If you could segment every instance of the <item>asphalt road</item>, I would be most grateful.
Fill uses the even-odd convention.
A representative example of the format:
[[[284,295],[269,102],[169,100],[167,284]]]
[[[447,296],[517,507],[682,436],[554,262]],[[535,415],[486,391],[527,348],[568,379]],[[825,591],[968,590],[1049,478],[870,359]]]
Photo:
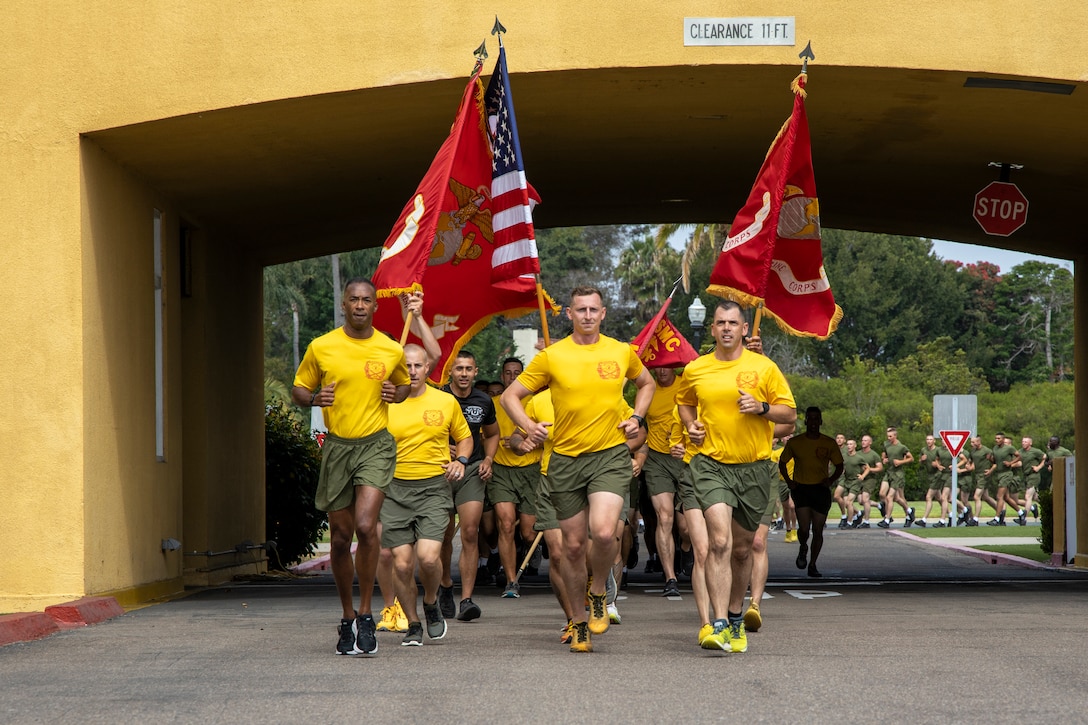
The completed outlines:
[[[0,648],[0,721],[7,723],[402,722],[565,723],[614,721],[733,722],[1084,722],[1088,717],[1088,696],[1083,685],[1088,659],[1088,574],[1000,565],[875,530],[829,533],[818,581],[792,567],[797,548],[776,535],[770,541],[771,571],[762,630],[749,636],[749,652],[737,655],[704,651],[695,644],[699,623],[685,582],[679,600],[661,598],[659,575],[643,575],[641,562],[619,604],[624,621],[595,639],[593,654],[573,654],[557,640],[562,618],[543,577],[526,580],[521,600],[503,600],[491,586],[477,593],[484,617],[472,623],[451,622],[446,638],[416,647],[400,647],[400,634],[379,633],[379,653],[371,658],[334,656],[339,610],[331,577],[325,573],[298,579],[234,583],[127,613],[101,624]]]

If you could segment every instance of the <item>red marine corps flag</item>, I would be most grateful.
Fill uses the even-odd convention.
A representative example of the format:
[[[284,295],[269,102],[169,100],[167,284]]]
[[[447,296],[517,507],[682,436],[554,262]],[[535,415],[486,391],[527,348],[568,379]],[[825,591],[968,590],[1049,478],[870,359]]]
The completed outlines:
[[[671,293],[659,311],[631,342],[642,362],[649,368],[672,367],[682,367],[698,357],[698,353],[681,334],[668,318],[667,310],[672,300]]]
[[[745,205],[736,216],[710,278],[708,292],[750,306],[762,304],[766,312],[789,334],[826,339],[835,330],[843,312],[835,303],[823,265],[819,209],[812,164],[809,131],[804,100],[807,75],[803,73],[790,85],[795,94],[793,111],[771,146]]]
[[[515,318],[539,309],[535,273],[539,271],[529,203],[532,194],[520,166],[520,148],[513,182],[506,165],[498,162],[498,154],[510,154],[516,143],[501,135],[514,127],[504,55],[500,50],[501,78],[499,64],[485,95],[480,78],[482,56],[464,92],[451,132],[387,238],[373,279],[379,298],[394,297],[399,293],[424,290],[424,313],[443,352],[430,377],[436,382],[446,382],[450,364],[462,346],[497,314]],[[403,327],[400,305],[394,300],[380,305],[374,321],[379,329],[394,335]],[[489,126],[499,130],[489,134]]]

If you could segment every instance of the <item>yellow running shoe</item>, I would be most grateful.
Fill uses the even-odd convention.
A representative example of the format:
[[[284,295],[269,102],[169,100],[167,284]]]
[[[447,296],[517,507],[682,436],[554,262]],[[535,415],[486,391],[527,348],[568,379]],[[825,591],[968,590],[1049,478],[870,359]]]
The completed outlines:
[[[744,624],[747,630],[754,632],[758,631],[762,623],[761,615],[759,606],[757,602],[751,602],[749,607],[744,616]]]
[[[570,645],[570,652],[592,652],[592,646],[590,638],[590,632],[587,622],[583,621],[573,625],[573,639]]]
[[[729,640],[729,629],[727,621],[723,619],[717,619],[709,625],[703,625],[712,627],[711,632],[701,639],[700,646],[704,649],[715,650],[715,649],[727,652],[732,652]]]
[[[700,629],[698,635],[698,644],[701,646],[706,638],[714,632],[714,626],[710,623],[705,623]]]
[[[798,540],[798,538],[796,530],[789,530],[786,534],[784,541],[787,543],[796,543]]]
[[[407,632],[409,627],[408,619],[398,599],[394,599],[395,617],[395,628],[389,631],[402,632]]]
[[[389,606],[382,609],[380,618],[376,625],[376,631],[396,631],[395,610],[395,606]]]
[[[575,629],[575,626],[572,620],[568,620],[567,624],[561,629],[561,643],[565,644],[569,644],[573,641]]]
[[[603,593],[599,595],[590,593],[589,618],[588,623],[589,631],[594,634],[603,634],[608,631],[610,620],[607,610],[606,597]]]

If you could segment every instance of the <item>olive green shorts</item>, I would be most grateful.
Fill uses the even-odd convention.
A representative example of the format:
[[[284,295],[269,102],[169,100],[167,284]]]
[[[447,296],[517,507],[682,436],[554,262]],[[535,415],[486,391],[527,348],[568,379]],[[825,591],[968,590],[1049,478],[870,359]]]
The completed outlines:
[[[1009,492],[1017,490],[1018,480],[1016,475],[1011,471],[998,471],[995,476],[997,488],[1006,488]]]
[[[396,443],[392,435],[385,429],[360,439],[344,439],[327,433],[323,446],[318,485],[315,494],[315,507],[319,510],[329,512],[348,508],[354,501],[356,486],[369,486],[385,492],[392,479],[396,464]]]
[[[1041,481],[1041,474],[1037,473],[1030,473],[1025,475],[1023,480],[1025,488],[1038,488]]]
[[[394,478],[387,489],[380,516],[382,524],[381,546],[389,548],[412,544],[419,540],[431,540],[442,542],[449,524],[453,501],[450,485],[443,474],[432,478],[408,481]]]
[[[689,464],[696,496],[700,506],[704,512],[715,504],[723,503],[733,508],[733,520],[746,530],[756,531],[767,508],[771,494],[772,482],[770,476],[770,467],[766,460],[749,463],[724,464],[698,453]]]
[[[849,480],[843,480],[842,483],[844,489],[844,493],[852,494],[856,497],[862,492],[862,481],[856,478]]]
[[[550,494],[548,490],[549,483],[547,474],[540,474],[537,490],[535,531],[543,531],[559,528],[558,519],[554,507],[551,502]]]
[[[648,493],[651,498],[656,495],[664,493],[676,493],[680,478],[683,474],[684,465],[682,460],[674,458],[670,455],[650,449],[642,469],[645,479]]]
[[[483,502],[485,497],[485,485],[479,475],[479,461],[470,464],[466,467],[464,477],[451,483],[451,488],[454,506],[458,507],[471,502]]]
[[[510,467],[495,463],[492,468],[492,477],[487,486],[487,495],[492,504],[503,503],[514,503],[521,514],[536,515],[537,509],[537,488],[541,477],[539,461],[523,467]]]
[[[678,489],[678,498],[680,502],[682,510],[691,510],[700,509],[695,493],[693,485],[689,466],[685,463],[683,472]]]
[[[609,492],[623,498],[631,486],[632,473],[630,454],[627,445],[623,443],[605,450],[581,454],[573,457],[552,452],[548,472],[551,499],[559,521],[569,519],[588,507],[588,494],[600,492]]]
[[[900,468],[896,468],[893,464],[889,463],[889,466],[886,470],[885,479],[888,483],[890,488],[895,489],[903,489],[905,485],[905,472]]]
[[[877,475],[871,475],[860,482],[860,491],[863,493],[868,493],[872,497],[878,494],[880,486],[880,481]]]

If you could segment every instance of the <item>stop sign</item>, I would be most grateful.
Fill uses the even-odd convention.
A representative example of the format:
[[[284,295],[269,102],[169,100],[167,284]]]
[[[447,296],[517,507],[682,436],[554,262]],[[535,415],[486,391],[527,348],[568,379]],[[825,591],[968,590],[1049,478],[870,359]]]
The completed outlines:
[[[1008,237],[1025,224],[1028,210],[1028,201],[1016,185],[1009,182],[993,181],[975,195],[973,214],[974,218],[988,235]]]

